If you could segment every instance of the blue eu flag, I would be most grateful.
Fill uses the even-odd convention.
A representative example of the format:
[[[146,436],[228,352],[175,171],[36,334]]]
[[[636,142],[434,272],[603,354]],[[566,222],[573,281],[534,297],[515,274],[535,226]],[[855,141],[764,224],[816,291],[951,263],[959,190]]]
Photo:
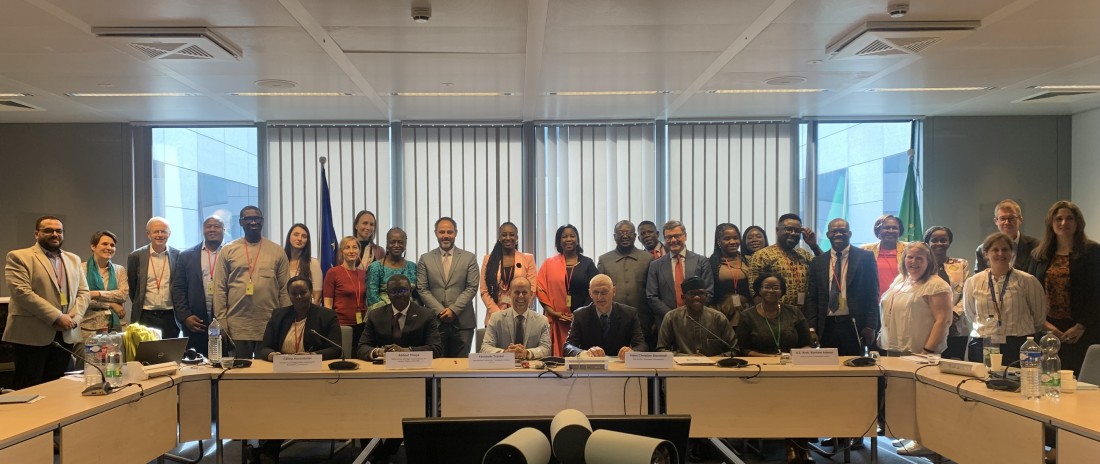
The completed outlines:
[[[321,171],[322,190],[321,195],[321,238],[319,246],[320,259],[322,274],[326,273],[335,263],[336,251],[338,240],[334,228],[331,208],[330,191],[326,172],[323,165]]]

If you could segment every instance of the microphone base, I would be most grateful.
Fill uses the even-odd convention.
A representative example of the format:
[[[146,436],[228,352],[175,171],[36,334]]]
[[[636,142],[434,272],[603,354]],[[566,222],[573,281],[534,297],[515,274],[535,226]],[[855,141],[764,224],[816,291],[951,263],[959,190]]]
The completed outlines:
[[[104,396],[109,394],[113,392],[114,388],[110,384],[104,383],[99,383],[87,387],[81,392],[82,396]]]
[[[748,361],[738,358],[730,357],[718,360],[716,363],[718,367],[731,368],[737,368],[744,367],[748,365]]]
[[[342,360],[340,361],[335,361],[329,364],[328,367],[331,370],[357,370],[359,367],[357,363],[350,361]]]

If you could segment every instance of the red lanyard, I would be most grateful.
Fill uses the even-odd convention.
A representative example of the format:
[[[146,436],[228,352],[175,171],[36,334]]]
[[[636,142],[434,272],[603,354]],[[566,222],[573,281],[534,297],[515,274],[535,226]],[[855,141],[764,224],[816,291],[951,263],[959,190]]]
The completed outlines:
[[[738,282],[739,284],[738,272],[740,272],[742,265],[742,263],[740,259],[735,260],[738,264],[736,268],[731,265],[728,259],[723,258],[723,260],[726,265],[730,270],[731,274],[731,279],[733,282],[734,293],[738,292]]]
[[[209,273],[210,280],[213,281],[214,278],[215,266],[219,255],[220,249],[212,253],[210,250],[204,248],[208,257]]]
[[[355,308],[357,312],[363,309],[361,302],[362,287],[361,286],[363,279],[358,279],[352,276],[350,271],[345,267],[343,268],[348,278],[356,283],[356,289],[355,294],[356,306]],[[356,273],[358,276],[358,269]]]
[[[835,266],[836,265],[830,267],[834,267],[833,275],[834,273],[833,280],[836,282],[838,289],[844,289],[841,280],[841,276],[835,272]],[[848,263],[846,259],[842,264],[841,274],[845,273]],[[842,259],[842,256],[834,254],[836,260]]]
[[[154,274],[156,289],[159,291],[161,290],[161,283],[164,271],[166,267],[168,259],[166,254],[164,257],[164,262],[162,262],[160,273],[157,272],[155,267],[151,261],[150,266]],[[153,256],[153,251],[150,247],[150,260]]]
[[[260,256],[260,249],[262,246],[262,238],[257,247],[257,257],[255,261],[252,260],[250,256],[247,240],[243,243],[246,255],[247,268],[249,276],[249,280],[252,281],[252,274],[254,266],[257,264]]]

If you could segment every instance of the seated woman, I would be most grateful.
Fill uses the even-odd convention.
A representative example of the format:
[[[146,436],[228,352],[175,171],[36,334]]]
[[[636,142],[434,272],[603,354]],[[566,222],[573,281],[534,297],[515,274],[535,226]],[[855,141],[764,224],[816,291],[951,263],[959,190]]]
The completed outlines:
[[[292,305],[275,309],[266,327],[261,346],[256,357],[273,362],[276,355],[283,354],[320,354],[323,360],[339,358],[341,350],[312,333],[316,331],[339,345],[342,341],[340,329],[335,313],[312,303],[312,282],[307,278],[296,276],[289,279],[287,289]],[[257,462],[278,462],[278,454],[284,440],[265,440],[261,443]]]
[[[779,300],[786,292],[786,281],[781,275],[765,273],[758,276],[753,283],[753,290],[762,299],[761,303],[743,310],[740,316],[740,322],[736,329],[736,335],[743,356],[774,356],[784,352],[788,352],[793,348],[801,348],[809,346],[811,342],[808,324],[801,310],[793,306],[780,304]],[[789,438],[788,442],[787,463],[814,463],[809,451],[808,440],[803,438]]]

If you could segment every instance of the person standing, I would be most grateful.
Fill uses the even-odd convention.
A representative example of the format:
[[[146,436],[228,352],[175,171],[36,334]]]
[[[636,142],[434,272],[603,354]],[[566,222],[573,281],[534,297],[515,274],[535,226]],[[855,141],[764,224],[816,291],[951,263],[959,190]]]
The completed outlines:
[[[995,206],[994,223],[998,230],[1012,238],[1013,246],[1012,268],[1027,271],[1033,259],[1032,252],[1040,246],[1037,238],[1025,235],[1020,230],[1023,220],[1021,207],[1016,201],[1009,199],[1004,199]],[[990,266],[980,243],[975,252],[976,257],[974,269],[975,274],[986,269]]]
[[[555,246],[558,254],[547,259],[539,269],[537,281],[537,296],[550,323],[550,333],[553,356],[562,356],[567,337],[570,333],[574,312],[590,302],[589,286],[591,279],[597,275],[595,263],[585,255],[579,241],[579,233],[573,225],[567,224],[558,228],[555,234]]]
[[[537,275],[537,269],[533,254],[519,252],[518,247],[518,229],[512,222],[505,222],[498,227],[498,240],[489,255],[485,256],[483,260],[480,290],[481,297],[486,307],[485,326],[488,327],[491,317],[494,313],[506,310],[513,306],[513,298],[511,294],[511,282],[518,277],[526,277],[528,282],[533,283]],[[527,288],[533,296],[535,289]],[[533,298],[527,298],[528,303],[532,303]]]
[[[295,223],[288,231],[284,244],[284,250],[289,261],[290,277],[302,277],[313,282],[314,287],[311,291],[313,304],[321,304],[323,274],[321,273],[320,259],[310,257],[312,252],[311,234],[307,226],[301,223]]]
[[[904,227],[898,217],[886,213],[875,221],[873,228],[875,236],[879,238],[879,242],[862,245],[863,249],[871,251],[874,255],[878,270],[879,288],[884,289],[888,288],[900,272],[900,263],[899,258],[903,255],[908,244],[899,240],[900,235],[904,232]]]
[[[104,229],[92,235],[91,240],[92,256],[83,265],[89,289],[90,302],[84,317],[80,324],[84,341],[88,340],[98,332],[112,330],[117,331],[121,330],[121,319],[127,315],[124,305],[128,298],[128,281],[124,278],[126,271],[124,267],[111,262],[111,258],[116,254],[117,238],[115,234]],[[83,359],[77,359],[77,368],[83,365]],[[75,351],[82,352],[83,346],[75,346]]]
[[[724,223],[716,226],[714,248],[709,260],[711,268],[711,273],[714,278],[714,294],[710,303],[711,307],[724,314],[735,328],[738,324],[738,316],[743,309],[748,307],[751,300],[751,285],[748,281],[748,261],[741,253],[741,235],[737,226],[730,223]]]
[[[660,234],[654,221],[645,220],[638,224],[638,240],[643,244],[645,251],[651,254],[654,260],[658,259],[666,254],[667,250],[660,240]]]
[[[359,242],[361,258],[358,265],[361,269],[366,270],[370,264],[377,260],[382,260],[386,251],[376,243],[377,219],[373,212],[365,210],[361,210],[356,215],[353,222],[353,228],[355,236]]]
[[[339,243],[339,252],[337,256],[337,264],[328,270],[324,278],[324,288],[323,307],[334,310],[340,326],[347,326],[352,328],[352,346],[356,345],[361,335],[365,318],[367,314],[367,289],[368,283],[367,272],[357,267],[360,259],[359,243],[355,237],[348,236],[341,239]]]
[[[801,219],[797,214],[788,213],[780,216],[776,226],[776,243],[756,251],[750,259],[749,277],[751,282],[755,282],[758,276],[765,273],[779,274],[784,278],[786,290],[781,299],[782,304],[792,305],[804,310],[805,301],[808,288],[808,272],[810,263],[814,257],[811,253],[798,247],[800,241],[804,240],[811,248],[816,247],[816,234],[807,228],[803,228]]]
[[[252,358],[260,346],[264,332],[273,310],[278,307],[290,306],[286,285],[289,279],[289,262],[283,249],[276,243],[263,238],[264,216],[258,207],[250,205],[241,209],[239,221],[245,236],[224,246],[215,271],[214,314],[236,347],[235,358]]]
[[[129,295],[132,302],[131,321],[159,330],[163,338],[177,338],[180,334],[180,329],[176,322],[171,295],[171,286],[173,269],[180,251],[167,245],[171,232],[170,226],[167,220],[161,217],[153,217],[147,222],[146,229],[149,244],[130,253],[127,260],[127,276],[129,288]]]
[[[204,355],[208,355],[208,346],[207,325],[211,322],[215,286],[214,277],[222,247],[225,231],[225,222],[220,216],[212,215],[203,221],[203,242],[181,252],[175,269],[177,278],[172,282],[172,296],[176,319],[182,328],[182,333],[189,338],[188,347]]]
[[[684,306],[684,300],[682,292],[682,284],[686,278],[693,276],[700,277],[704,283],[707,294],[707,302],[713,298],[714,290],[714,283],[709,260],[705,256],[686,250],[688,238],[686,226],[678,220],[670,220],[663,226],[663,231],[668,253],[651,263],[647,273],[646,294],[648,303],[655,316],[655,328],[659,331],[666,314],[676,308]],[[646,333],[647,341],[654,340],[652,346],[656,346],[657,333]]]
[[[646,282],[649,264],[654,260],[652,254],[638,248],[634,245],[636,238],[635,228],[629,220],[621,220],[615,226],[613,238],[617,245],[615,249],[598,257],[597,273],[609,276],[617,289],[614,298],[615,302],[632,307],[637,310],[643,333],[656,332],[655,317],[649,306],[646,296]]]
[[[441,217],[436,222],[434,228],[439,247],[421,256],[417,264],[416,288],[425,307],[432,311],[439,320],[439,331],[443,346],[443,358],[466,357],[470,354],[476,323],[476,311],[472,300],[477,294],[480,278],[480,274],[475,255],[454,246],[457,235],[457,222],[449,217]]]
[[[865,347],[872,346],[879,327],[879,294],[877,267],[871,252],[850,245],[851,231],[848,222],[840,217],[829,222],[826,235],[831,244],[831,251],[814,258],[809,269],[807,300],[805,313],[810,329],[819,335],[821,347],[836,348],[841,356],[863,356]]]
[[[54,216],[44,216],[37,219],[35,229],[36,244],[24,249],[10,251],[6,257],[5,278],[10,294],[9,309],[2,341],[12,343],[15,367],[13,383],[17,390],[60,378],[68,367],[71,355],[50,345],[56,341],[68,350],[82,338],[79,326],[90,301],[88,286],[80,265],[80,258],[75,254],[63,251],[64,231],[62,221]]]

